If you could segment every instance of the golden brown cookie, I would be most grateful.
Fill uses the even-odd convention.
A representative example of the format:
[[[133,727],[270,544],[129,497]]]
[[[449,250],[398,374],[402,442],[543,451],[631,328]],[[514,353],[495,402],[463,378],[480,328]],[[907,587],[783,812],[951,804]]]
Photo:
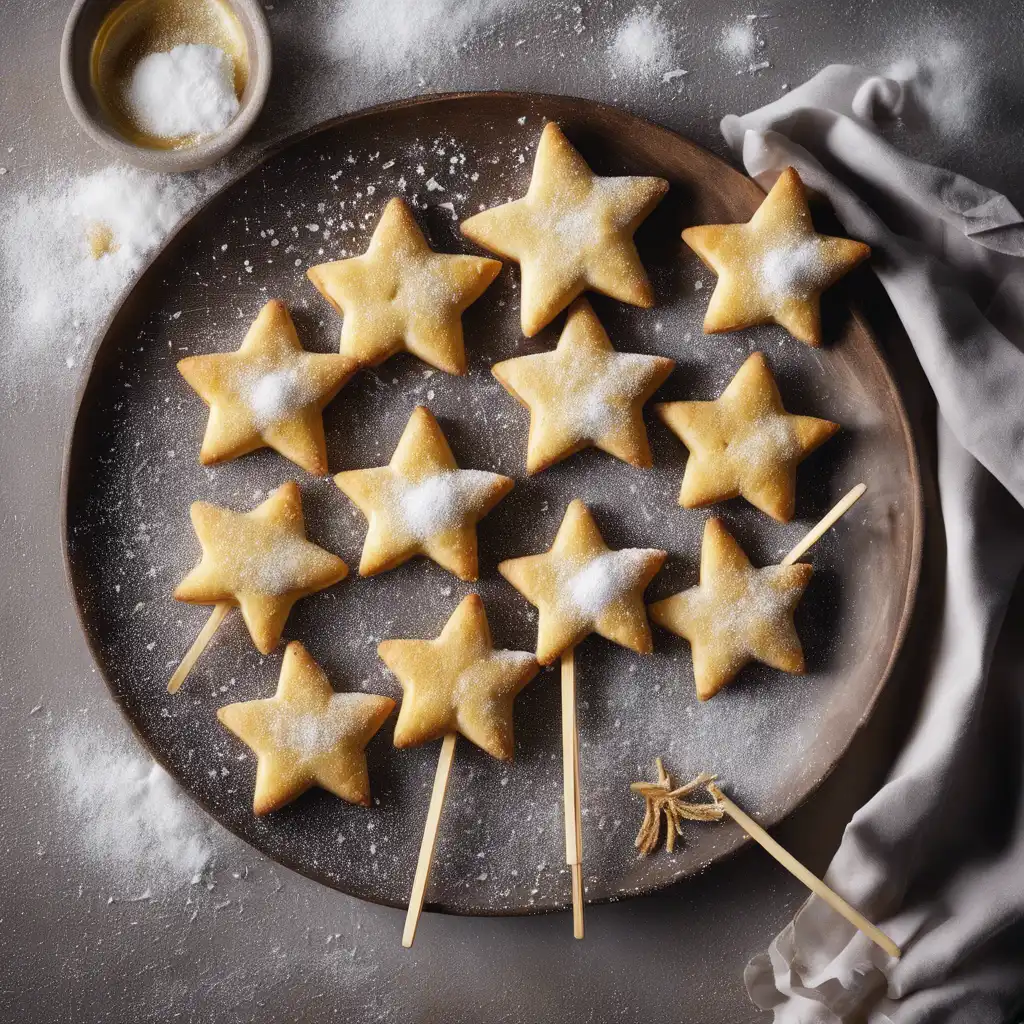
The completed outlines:
[[[500,261],[468,255],[437,254],[430,247],[407,205],[397,197],[388,202],[364,255],[311,267],[306,275],[343,318],[339,351],[365,365],[377,365],[398,352],[407,351],[439,369],[452,374],[466,374],[467,366],[461,317],[464,310],[479,298],[501,270]]]
[[[209,407],[210,411],[199,460],[207,466],[268,446],[313,474],[325,474],[328,470],[322,411],[359,367],[354,360],[341,355],[306,352],[301,345],[286,306],[276,299],[265,304],[236,352],[186,357],[177,363],[179,371]]]
[[[421,406],[414,409],[388,466],[343,472],[335,475],[335,483],[368,519],[368,530],[360,562],[359,575],[367,576],[392,569],[416,555],[423,554],[463,580],[474,581],[478,573],[476,525],[512,488],[515,481],[502,475],[478,470],[460,470],[437,421],[427,408]]]
[[[326,675],[300,642],[290,642],[286,648],[276,692],[272,698],[231,704],[216,711],[221,723],[255,752],[257,763],[253,809],[258,816],[280,809],[316,784],[350,803],[371,806],[370,790],[365,748],[395,707],[395,701],[387,697],[362,693],[335,693]]]
[[[504,561],[497,569],[539,611],[537,661],[548,665],[593,632],[640,653],[651,653],[652,639],[643,600],[644,591],[667,557],[664,550],[627,548],[613,551],[607,547],[592,516],[583,502],[574,499],[568,507],[553,544],[547,552]]]
[[[459,605],[435,640],[398,639],[381,642],[377,653],[401,683],[404,694],[394,735],[394,745],[399,748],[415,746],[457,731],[492,756],[506,761],[512,758],[514,746],[512,716],[514,698],[538,672],[539,666],[530,653],[494,649],[482,599],[471,593]]]
[[[755,660],[785,672],[799,674],[805,669],[802,647],[793,623],[793,612],[812,575],[812,567],[805,563],[756,569],[720,520],[712,517],[705,525],[701,553],[699,585],[649,606],[652,622],[690,641],[697,695],[701,701],[709,699],[734,678],[745,665]]]
[[[533,336],[587,288],[634,305],[650,308],[654,303],[653,291],[634,244],[632,235],[669,189],[667,180],[651,177],[598,177],[553,121],[543,128],[527,193],[523,198],[476,214],[461,224],[463,234],[483,247],[521,264],[521,324],[524,335]]]
[[[690,451],[680,491],[679,504],[689,509],[740,496],[780,522],[787,522],[794,516],[797,464],[839,430],[839,424],[813,417],[786,413],[773,375],[762,353],[749,356],[718,400],[660,403],[655,411]]]
[[[526,465],[528,473],[538,472],[584,448],[594,446],[634,466],[648,467],[653,463],[642,413],[643,405],[673,371],[674,361],[662,357],[616,352],[586,298],[578,298],[570,308],[566,324],[555,351],[514,358],[494,365],[491,372],[531,413]]]
[[[778,323],[796,338],[814,347],[821,345],[820,294],[871,254],[867,244],[843,238],[819,235],[814,229],[804,187],[794,168],[784,170],[749,223],[695,226],[682,231],[683,239],[718,277],[704,320],[704,333],[718,333],[771,322]]]
[[[189,510],[193,526],[202,547],[202,560],[174,590],[175,599],[196,604],[228,603],[239,607],[254,643],[260,653],[267,654],[279,643],[288,614],[296,600],[343,580],[349,570],[342,559],[306,540],[300,488],[291,480],[277,488],[262,504],[244,514],[204,502],[194,502]]]

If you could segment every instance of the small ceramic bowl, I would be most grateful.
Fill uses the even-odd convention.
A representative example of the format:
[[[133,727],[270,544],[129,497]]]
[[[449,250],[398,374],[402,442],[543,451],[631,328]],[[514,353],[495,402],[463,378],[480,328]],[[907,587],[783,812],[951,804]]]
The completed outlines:
[[[272,61],[271,41],[265,17],[258,0],[76,0],[66,23],[61,45],[60,68],[63,93],[76,119],[95,141],[124,162],[154,171],[184,172],[212,165],[237,146],[250,129],[263,107],[270,81]],[[161,50],[179,42],[212,43],[233,52],[240,106],[235,117],[221,132],[191,140],[167,141],[146,136],[131,125],[112,96],[114,75],[130,59],[137,59],[154,39]],[[230,38],[234,45],[222,45],[222,38]]]

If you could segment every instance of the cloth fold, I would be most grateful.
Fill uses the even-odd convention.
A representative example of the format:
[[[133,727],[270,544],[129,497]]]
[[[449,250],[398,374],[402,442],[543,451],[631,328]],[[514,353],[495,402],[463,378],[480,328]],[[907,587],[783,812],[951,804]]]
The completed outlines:
[[[723,135],[751,175],[767,189],[785,166],[794,165],[811,191],[826,197],[849,234],[873,246],[872,266],[894,306],[938,403],[937,483],[947,552],[944,604],[921,708],[906,745],[881,790],[853,816],[826,877],[830,884],[871,917],[905,950],[897,963],[812,896],[766,952],[750,962],[744,976],[751,999],[786,1024],[917,1024],[958,1021],[968,1024],[1008,1021],[1024,1006],[1024,635],[1011,608],[1024,565],[1024,222],[1009,199],[957,174],[913,160],[890,145],[878,130],[887,118],[898,117],[913,99],[909,83],[846,66],[832,66],[770,106],[722,121]]]

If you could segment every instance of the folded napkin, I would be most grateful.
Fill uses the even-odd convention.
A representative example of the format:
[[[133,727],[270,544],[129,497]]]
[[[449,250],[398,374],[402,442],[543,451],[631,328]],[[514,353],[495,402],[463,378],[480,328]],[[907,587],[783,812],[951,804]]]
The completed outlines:
[[[881,926],[905,951],[895,962],[813,896],[768,949],[749,963],[744,976],[753,1002],[774,1012],[776,1022],[902,1024],[933,1022],[976,1024],[1017,1020],[1024,1003],[1024,588],[1017,588],[1024,558],[1024,220],[1006,197],[952,172],[913,160],[885,141],[878,127],[902,114],[913,100],[913,84],[846,66],[831,66],[775,103],[745,115],[723,118],[722,134],[751,175],[767,189],[786,166],[793,165],[811,190],[827,198],[849,235],[873,246],[872,266],[893,304],[936,399],[938,409],[936,471],[946,552],[941,618],[929,638],[928,673],[917,720],[885,785],[852,819],[826,875],[829,884]]]

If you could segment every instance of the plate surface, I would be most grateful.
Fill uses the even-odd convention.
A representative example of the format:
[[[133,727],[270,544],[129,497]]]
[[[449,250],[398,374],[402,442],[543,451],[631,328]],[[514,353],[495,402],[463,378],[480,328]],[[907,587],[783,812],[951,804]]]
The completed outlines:
[[[869,494],[810,554],[816,572],[796,616],[810,671],[794,678],[754,666],[706,705],[696,701],[687,643],[657,630],[655,655],[644,658],[593,637],[578,651],[585,875],[589,901],[608,900],[656,889],[708,866],[744,841],[734,825],[691,825],[676,853],[639,860],[631,843],[643,811],[627,784],[652,775],[656,755],[681,779],[706,769],[719,774],[740,803],[767,825],[782,819],[820,783],[841,756],[883,686],[905,630],[917,583],[923,523],[916,455],[903,407],[877,347],[848,302],[862,269],[825,296],[826,348],[812,351],[773,326],[705,339],[699,327],[714,278],[679,239],[688,224],[747,220],[763,195],[753,182],[689,141],[622,111],[571,98],[514,94],[477,94],[412,100],[344,118],[293,141],[209,201],[172,237],[126,296],[95,350],[67,453],[65,542],[69,575],[89,644],[116,700],[159,762],[222,824],[286,866],[360,898],[402,906],[409,891],[439,745],[397,752],[390,747],[391,719],[368,749],[375,808],[355,808],[318,791],[259,821],[250,814],[254,761],[215,721],[216,706],[273,693],[281,655],[258,656],[236,612],[229,616],[178,696],[166,694],[166,680],[209,612],[174,602],[169,593],[199,556],[187,509],[196,498],[247,510],[283,480],[300,480],[310,537],[357,566],[365,523],[328,478],[312,478],[269,450],[208,470],[196,462],[206,410],[174,369],[183,355],[235,349],[260,306],[272,296],[288,302],[306,348],[331,351],[341,323],[304,277],[311,264],[362,252],[386,200],[398,193],[413,203],[437,250],[474,251],[457,231],[465,215],[524,193],[541,125],[555,118],[599,174],[655,174],[671,181],[669,195],[636,235],[659,305],[647,312],[595,297],[594,306],[619,350],[664,354],[678,363],[657,399],[715,398],[750,351],[766,352],[789,410],[836,419],[845,429],[800,467],[797,518],[783,527],[738,500],[715,507],[759,565],[776,561],[847,488],[865,479]],[[481,580],[471,588],[423,559],[366,581],[356,576],[295,606],[285,639],[302,639],[340,688],[401,695],[374,652],[385,636],[434,636],[463,595],[475,589],[485,599],[497,646],[530,650],[536,638],[532,609],[495,571],[499,560],[548,548],[569,499],[580,496],[593,508],[609,545],[666,547],[670,559],[647,593],[652,601],[695,583],[705,510],[684,511],[675,502],[686,450],[648,414],[656,468],[642,472],[591,450],[528,480],[523,471],[528,414],[489,375],[497,360],[554,346],[563,318],[529,341],[518,330],[518,271],[510,265],[464,319],[471,373],[454,379],[403,355],[353,378],[325,414],[331,472],[386,463],[413,406],[425,403],[436,413],[462,467],[496,470],[517,478],[515,490],[480,524]],[[542,673],[518,699],[516,761],[507,766],[460,742],[428,894],[429,908],[459,913],[516,914],[566,906],[557,668]]]

